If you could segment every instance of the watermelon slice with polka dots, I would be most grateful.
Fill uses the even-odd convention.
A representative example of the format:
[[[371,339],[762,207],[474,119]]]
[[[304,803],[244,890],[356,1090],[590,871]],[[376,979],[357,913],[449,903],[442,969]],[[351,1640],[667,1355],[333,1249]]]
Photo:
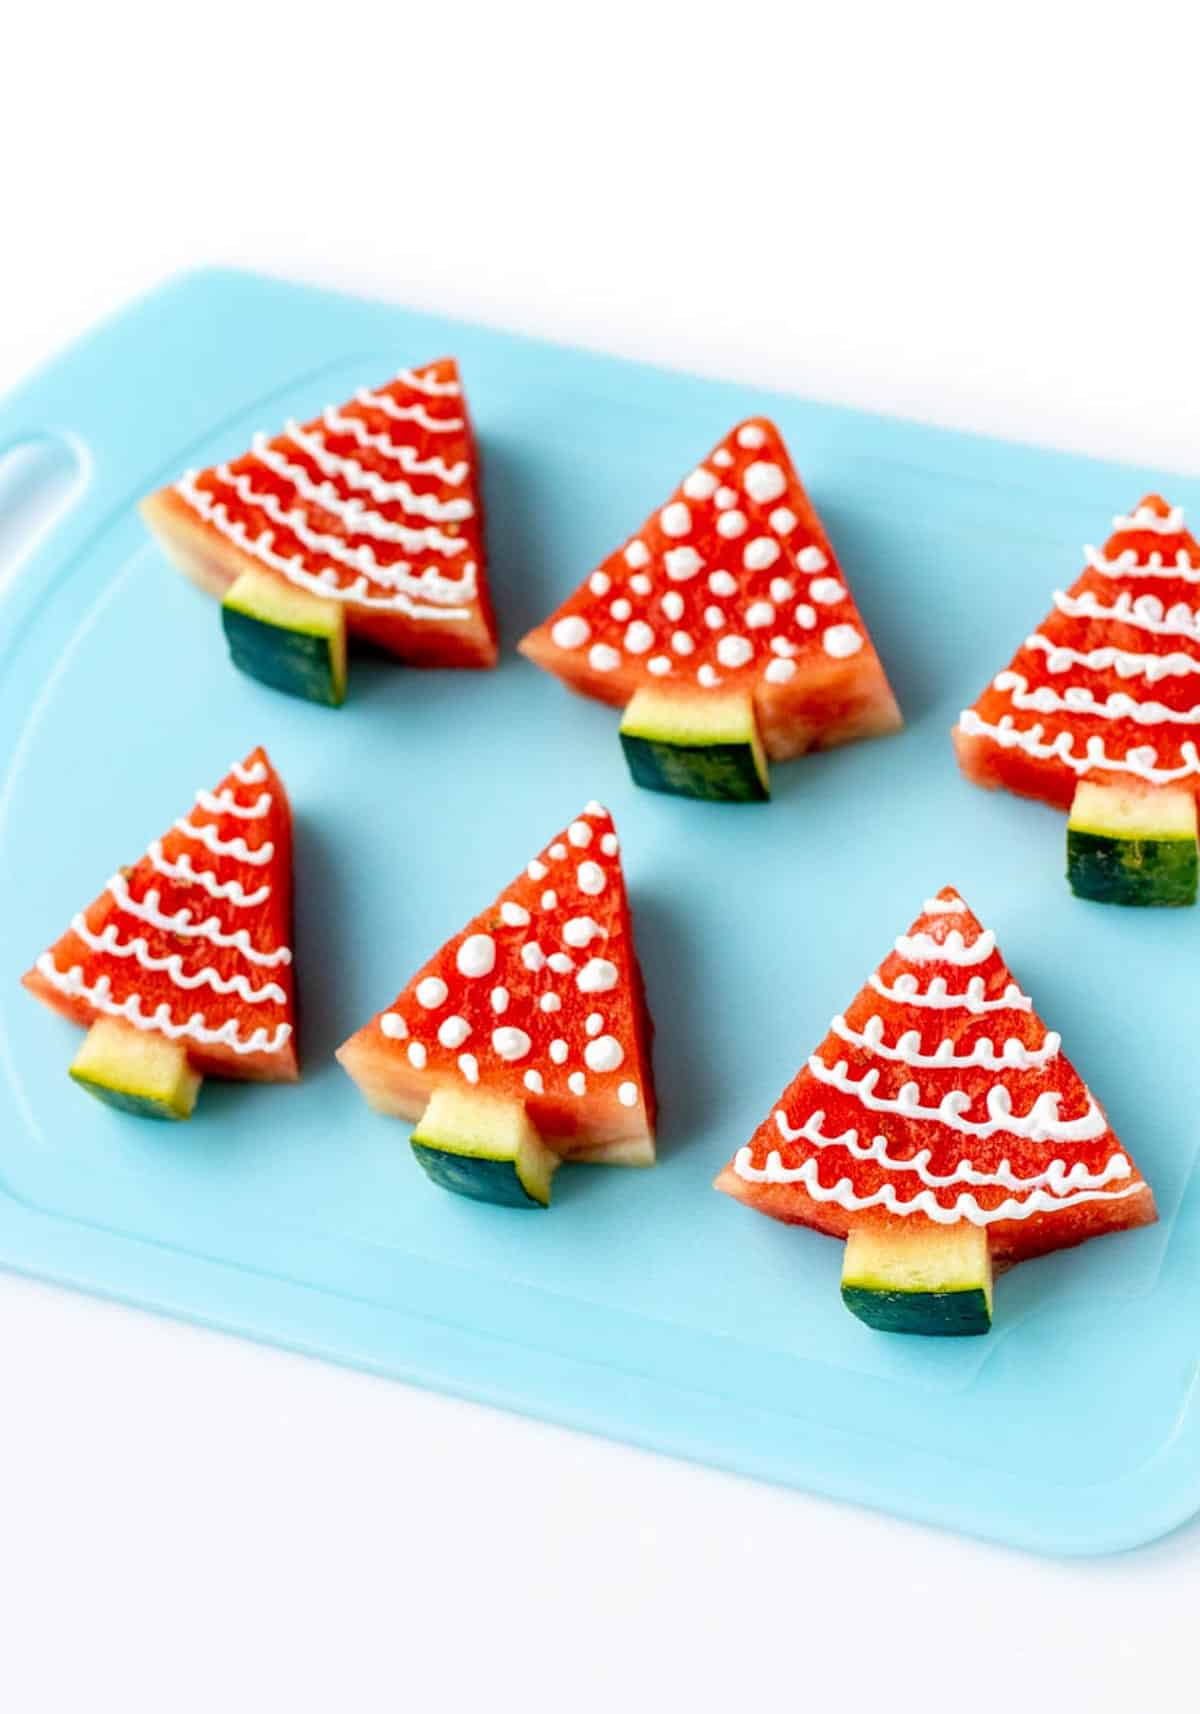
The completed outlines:
[[[559,609],[521,641],[522,652],[574,690],[627,709],[621,732],[635,780],[654,789],[718,798],[744,799],[767,796],[766,762],[898,729],[902,716],[825,529],[805,493],[777,427],[757,417],[738,424],[635,535],[606,559]]]
[[[447,1187],[483,1200],[533,1207],[549,1202],[549,1178],[562,1157],[633,1166],[653,1164],[655,1101],[650,1052],[651,1032],[615,829],[607,811],[594,802],[534,858],[494,902],[428,960],[390,1006],[345,1043],[337,1056],[374,1109],[419,1123],[413,1146],[430,1176]]]

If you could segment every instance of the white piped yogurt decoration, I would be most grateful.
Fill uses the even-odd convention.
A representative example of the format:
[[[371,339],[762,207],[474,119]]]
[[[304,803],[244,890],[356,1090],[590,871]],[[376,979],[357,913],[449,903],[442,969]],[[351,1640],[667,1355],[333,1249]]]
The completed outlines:
[[[447,985],[439,976],[428,976],[417,985],[416,996],[419,1004],[426,1009],[438,1008],[444,1004],[448,995]]]
[[[691,530],[691,515],[688,507],[683,501],[675,501],[664,508],[660,514],[660,525],[665,534],[674,538],[685,537]]]
[[[863,635],[851,624],[839,624],[826,629],[823,635],[822,642],[826,653],[835,658],[842,659],[849,658],[858,652],[863,646]]]
[[[552,639],[557,647],[566,650],[573,650],[582,647],[588,640],[591,634],[591,628],[587,620],[577,615],[569,615],[556,621],[551,630]]]
[[[743,474],[743,484],[748,495],[760,505],[768,505],[778,499],[785,493],[787,484],[785,474],[778,465],[767,461],[756,460],[749,465]]]
[[[492,1045],[498,1055],[505,1061],[512,1062],[521,1060],[529,1054],[532,1044],[530,1036],[523,1030],[512,1026],[502,1026],[494,1030],[492,1036]]]
[[[465,977],[476,978],[488,975],[494,969],[496,958],[496,947],[492,936],[482,933],[476,933],[469,936],[460,944],[456,956],[456,967]]]
[[[604,868],[597,862],[589,860],[580,864],[577,871],[577,882],[581,892],[591,897],[602,893],[607,883],[607,878]]]
[[[822,605],[833,605],[843,599],[846,593],[844,586],[834,577],[817,577],[809,585],[808,593],[811,600]]]

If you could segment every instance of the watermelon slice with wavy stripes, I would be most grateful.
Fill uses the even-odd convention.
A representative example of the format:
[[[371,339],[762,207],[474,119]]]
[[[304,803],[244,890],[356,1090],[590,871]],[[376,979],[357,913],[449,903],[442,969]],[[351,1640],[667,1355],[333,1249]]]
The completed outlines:
[[[150,1117],[189,1117],[203,1076],[290,1082],[298,1077],[291,922],[292,912],[292,822],[287,793],[261,747],[232,769],[213,791],[204,790],[137,863],[114,874],[103,891],[24,977],[25,986],[47,1005],[90,1030],[71,1073],[88,1090],[113,1105]]]
[[[487,586],[482,513],[475,442],[456,363],[448,357],[400,374],[380,388],[360,387],[351,399],[302,424],[290,420],[275,437],[257,433],[248,452],[200,471],[192,470],[142,503],[143,516],[182,571],[223,600],[225,629],[236,665],[276,687],[326,703],[339,703],[345,688],[346,632],[417,666],[491,667],[498,656],[495,625]]]
[[[847,1240],[842,1291],[849,1308],[870,1324],[889,1331],[979,1334],[991,1325],[992,1269],[1156,1219],[1152,1191],[1111,1129],[1099,1102],[1062,1051],[1060,1036],[1043,1024],[986,931],[953,888],[932,898],[829,1032],[748,1143],[736,1153],[716,1181],[717,1188],[763,1213]]]
[[[963,711],[953,733],[958,760],[969,778],[986,787],[1000,787],[1068,809],[1068,876],[1076,893],[1099,901],[1138,905],[1175,905],[1195,902],[1199,872],[1196,800],[1200,785],[1200,547],[1185,527],[1183,510],[1152,493],[1129,515],[1117,516],[1104,548],[1086,547],[1086,567],[1068,591],[1055,590],[1052,610],[970,708]]]

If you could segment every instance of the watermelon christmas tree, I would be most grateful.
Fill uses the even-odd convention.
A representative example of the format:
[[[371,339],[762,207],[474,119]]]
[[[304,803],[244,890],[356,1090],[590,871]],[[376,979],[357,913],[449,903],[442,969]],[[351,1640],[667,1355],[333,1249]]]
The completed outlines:
[[[1200,790],[1200,609],[1196,607],[1200,548],[1184,527],[1182,510],[1151,494],[1129,515],[1114,518],[1114,532],[1102,551],[1086,547],[1087,567],[1069,592],[1055,591],[1052,611],[954,728],[955,745],[962,770],[981,786],[1000,786],[1068,809],[1068,879],[1077,894],[1102,901],[1138,905],[1174,905],[1194,903],[1197,889],[1197,794]]]
[[[1152,1192],[1112,1133],[1101,1107],[1061,1051],[1060,1037],[1042,1024],[999,953],[992,930],[984,930],[956,892],[947,888],[930,900],[785,1092],[774,1111],[718,1177],[716,1187],[765,1214],[847,1239],[841,1288],[847,1307],[870,1325],[890,1331],[938,1334],[984,1333],[991,1323],[992,1270],[1102,1234],[1148,1223],[1156,1218]]]
[[[143,516],[179,567],[202,587],[223,598],[223,622],[232,657],[237,667],[279,689],[329,705],[341,704],[345,691],[347,632],[416,666],[491,667],[497,654],[495,626],[486,583],[480,495],[474,442],[455,362],[444,358],[375,390],[361,387],[351,400],[302,425],[290,421],[275,439],[256,434],[251,450],[236,460],[193,472],[142,502]]]
[[[200,791],[193,804],[132,868],[122,869],[25,976],[25,985],[47,1005],[89,1029],[70,1072],[83,1087],[114,1106],[148,1117],[189,1118],[203,1076],[290,1081],[298,1078],[291,933],[291,814],[285,790],[263,750],[257,749],[212,791]]]
[[[418,1123],[412,1142],[417,1158],[433,1180],[468,1197],[527,1208],[549,1205],[551,1178],[562,1158],[612,1164],[653,1164],[655,1103],[650,1051],[652,1028],[644,996],[616,834],[607,811],[592,802],[495,900],[421,968],[393,1004],[344,1044],[338,1056],[373,1108]]]
[[[733,802],[768,797],[767,762],[899,729],[900,712],[822,524],[801,485],[779,431],[764,418],[738,424],[633,537],[601,564],[578,590],[519,646],[527,656],[578,692],[624,708],[621,737],[635,782],[655,790]]]

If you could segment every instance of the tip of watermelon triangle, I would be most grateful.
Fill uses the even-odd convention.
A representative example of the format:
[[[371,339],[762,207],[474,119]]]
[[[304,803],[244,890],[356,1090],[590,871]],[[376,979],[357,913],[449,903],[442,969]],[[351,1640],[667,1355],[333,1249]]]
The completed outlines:
[[[1172,508],[1166,499],[1157,493],[1151,493],[1142,498],[1137,508],[1137,512],[1150,512],[1160,518],[1168,518],[1171,514]]]

